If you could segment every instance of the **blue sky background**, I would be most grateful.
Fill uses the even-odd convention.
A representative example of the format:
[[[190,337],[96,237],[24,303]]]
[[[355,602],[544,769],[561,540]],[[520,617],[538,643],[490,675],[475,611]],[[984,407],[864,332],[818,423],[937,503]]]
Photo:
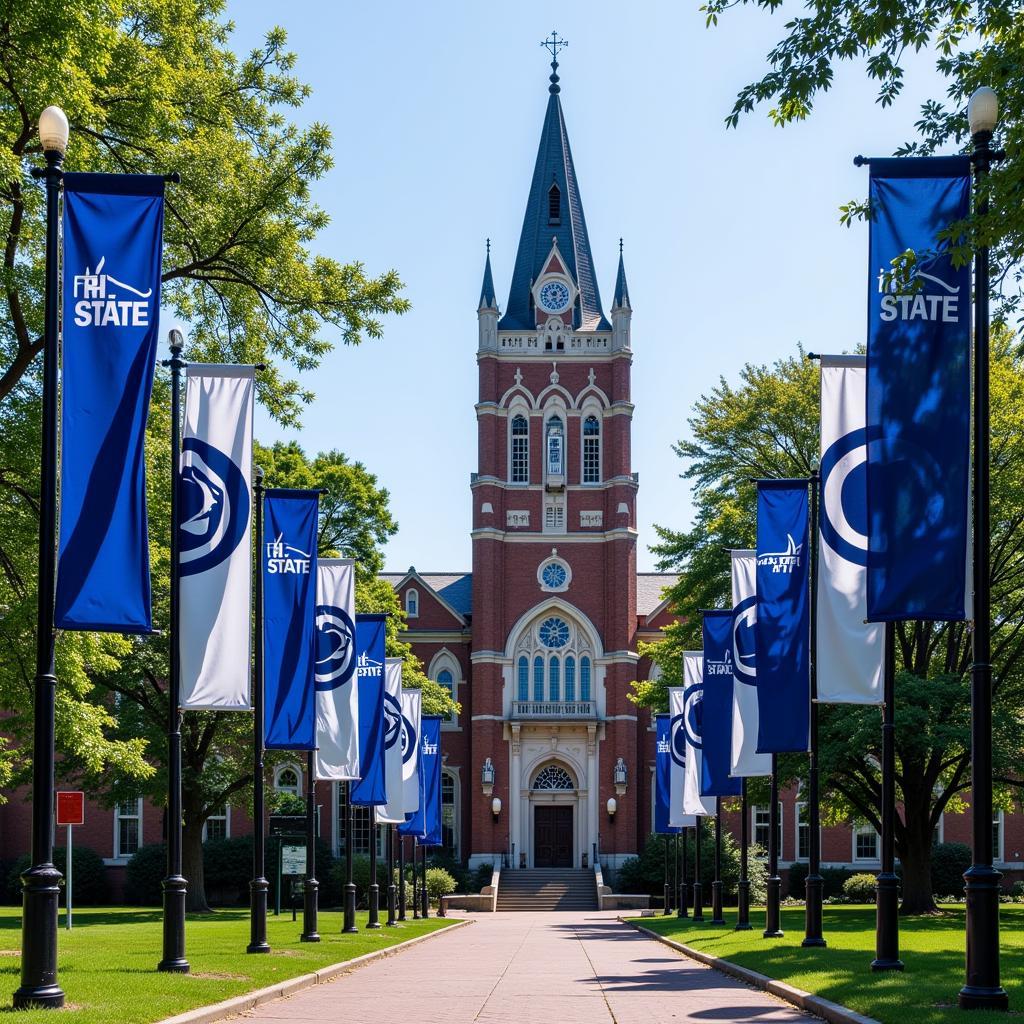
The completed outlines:
[[[689,488],[670,445],[686,435],[691,405],[723,376],[734,381],[744,361],[769,362],[796,350],[841,351],[864,339],[867,232],[838,226],[838,206],[866,192],[866,172],[851,165],[855,153],[887,155],[910,136],[921,100],[943,89],[927,53],[909,60],[906,95],[892,108],[881,110],[860,64],[845,68],[808,123],[778,130],[760,110],[727,132],[723,121],[740,86],[760,75],[767,50],[781,37],[792,3],[773,18],[750,8],[731,11],[716,30],[705,30],[698,2],[574,0],[510,3],[381,1],[371,3],[235,1],[228,4],[237,51],[249,51],[274,24],[286,28],[300,78],[313,86],[313,96],[293,119],[325,122],[333,129],[336,166],[314,189],[314,199],[332,215],[317,248],[340,261],[362,260],[370,272],[397,268],[414,308],[387,322],[384,339],[355,348],[338,347],[306,381],[318,395],[297,431],[285,431],[258,413],[256,434],[264,442],[296,436],[309,452],[336,447],[366,464],[389,490],[400,531],[385,551],[388,569],[465,570],[471,568],[469,475],[476,463],[476,316],[486,237],[491,237],[496,289],[504,307],[547,96],[548,56],[539,43],[554,28],[571,43],[561,56],[562,97],[605,309],[612,296],[618,240],[622,235],[633,308],[633,468],[639,472],[640,569],[654,569],[652,523],[687,527],[692,513]]]

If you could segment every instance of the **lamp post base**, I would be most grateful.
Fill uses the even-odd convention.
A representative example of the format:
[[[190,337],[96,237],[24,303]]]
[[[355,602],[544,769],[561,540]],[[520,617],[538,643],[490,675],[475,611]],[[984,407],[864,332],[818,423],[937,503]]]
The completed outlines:
[[[164,956],[157,966],[158,971],[168,973],[188,973],[191,967],[184,954],[185,942],[185,912],[187,881],[182,875],[166,877],[163,881],[163,946]]]
[[[41,1008],[56,1009],[64,1006],[65,994],[56,981],[57,973],[56,953],[57,947],[59,884],[61,875],[51,863],[28,869],[22,876],[23,885],[22,958],[21,985],[13,995],[13,1006],[17,1009]]]
[[[763,933],[763,938],[780,938],[784,936],[784,932],[781,928],[780,910],[781,890],[781,878],[776,875],[767,879],[766,927]]]
[[[744,931],[753,929],[749,919],[750,883],[748,879],[743,879],[738,882],[738,904],[737,923],[734,930]]]
[[[271,948],[267,940],[267,918],[269,882],[265,877],[252,879],[250,884],[251,896],[251,931],[250,942],[247,946],[246,952],[252,954],[270,953]]]
[[[877,876],[876,887],[876,956],[870,965],[873,972],[892,971],[902,971],[905,965],[899,958],[899,922],[898,918],[899,884],[898,876],[893,871],[884,871]]]
[[[958,1003],[961,1009],[983,1009],[1006,1010],[1009,996],[999,983],[999,881],[1003,875],[989,864],[973,864],[964,875],[966,902],[966,983],[959,992]]]
[[[819,874],[809,874],[805,883],[805,936],[801,944],[804,948],[826,948],[827,943],[823,936],[822,905],[824,880]]]
[[[356,886],[352,883],[348,883],[345,888],[344,917],[344,922],[343,933],[357,933],[358,929],[355,924],[356,912]]]

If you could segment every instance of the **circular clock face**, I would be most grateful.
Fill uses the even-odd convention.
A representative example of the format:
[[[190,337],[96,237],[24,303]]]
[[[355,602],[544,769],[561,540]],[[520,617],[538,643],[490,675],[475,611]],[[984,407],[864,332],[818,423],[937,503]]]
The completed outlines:
[[[542,308],[547,312],[556,313],[564,311],[569,304],[571,298],[569,288],[561,281],[554,280],[546,283],[539,289],[539,301]]]

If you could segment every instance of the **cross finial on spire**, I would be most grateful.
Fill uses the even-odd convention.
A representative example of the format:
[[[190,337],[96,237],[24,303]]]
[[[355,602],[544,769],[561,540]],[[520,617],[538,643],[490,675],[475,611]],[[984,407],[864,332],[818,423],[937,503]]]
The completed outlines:
[[[623,241],[622,237],[620,237],[619,242],[620,257],[622,256],[623,252]]]
[[[491,243],[489,237],[486,240],[486,251],[488,256],[489,256]]]
[[[552,69],[552,73],[550,77],[551,85],[548,90],[555,95],[560,91],[558,84],[559,78],[557,74],[558,62],[557,58],[560,50],[568,46],[568,41],[563,38],[559,38],[558,33],[553,30],[550,36],[540,44],[550,52],[552,59],[551,65]]]

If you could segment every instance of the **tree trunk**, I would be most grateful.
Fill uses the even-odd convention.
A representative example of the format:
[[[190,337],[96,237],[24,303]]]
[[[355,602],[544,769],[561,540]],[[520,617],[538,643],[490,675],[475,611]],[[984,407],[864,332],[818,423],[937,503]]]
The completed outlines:
[[[921,836],[922,828],[909,829],[900,852],[902,868],[902,901],[900,913],[907,916],[934,913],[938,912],[932,890],[931,865],[931,829]]]
[[[186,911],[196,913],[211,913],[206,897],[203,866],[202,835],[204,822],[199,814],[194,817],[186,811],[183,829],[182,861],[183,865],[182,873],[188,882],[186,901]]]

